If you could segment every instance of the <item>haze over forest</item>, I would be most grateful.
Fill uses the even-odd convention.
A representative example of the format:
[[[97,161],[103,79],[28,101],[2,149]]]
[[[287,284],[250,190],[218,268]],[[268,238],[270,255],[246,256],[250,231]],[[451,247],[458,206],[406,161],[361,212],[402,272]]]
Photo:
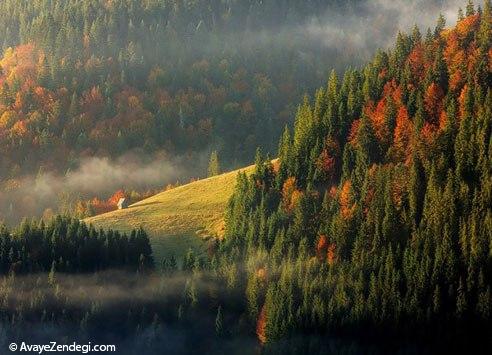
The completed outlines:
[[[492,1],[276,0],[0,0],[1,55],[0,66],[0,353],[12,343],[113,344],[121,354],[464,354],[488,354],[492,346]]]
[[[251,163],[257,146],[276,156],[276,143],[285,125],[291,126],[300,98],[305,94],[310,94],[325,81],[333,68],[340,72],[350,66],[358,67],[371,57],[377,48],[389,48],[399,31],[409,31],[416,23],[423,31],[434,26],[437,13],[444,13],[450,25],[455,23],[460,1],[359,1],[266,2],[262,4],[241,2],[198,2],[194,5],[179,2],[117,1],[101,7],[101,1],[33,2],[2,1],[0,23],[5,30],[1,40],[3,52],[1,83],[2,93],[0,128],[0,200],[0,218],[14,223],[26,216],[39,216],[76,209],[77,202],[97,198],[104,200],[120,189],[144,191],[161,189],[168,184],[205,176],[210,152],[217,150],[222,168],[228,170]]]

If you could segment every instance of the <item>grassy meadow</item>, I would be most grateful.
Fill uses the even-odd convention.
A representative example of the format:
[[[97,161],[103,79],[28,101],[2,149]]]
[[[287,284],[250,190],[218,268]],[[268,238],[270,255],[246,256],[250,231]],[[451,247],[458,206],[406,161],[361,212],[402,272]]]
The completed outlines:
[[[194,182],[163,192],[131,205],[126,209],[114,211],[89,218],[84,221],[98,228],[106,229],[110,228],[124,232],[128,232],[135,228],[142,227],[148,232],[150,236],[156,262],[160,264],[160,259],[174,255],[178,258],[186,253],[189,248],[200,254],[206,250],[206,241],[212,237],[221,236],[224,226],[224,212],[229,198],[233,192],[239,170],[227,173]],[[254,167],[250,166],[240,170],[242,171],[251,172]]]

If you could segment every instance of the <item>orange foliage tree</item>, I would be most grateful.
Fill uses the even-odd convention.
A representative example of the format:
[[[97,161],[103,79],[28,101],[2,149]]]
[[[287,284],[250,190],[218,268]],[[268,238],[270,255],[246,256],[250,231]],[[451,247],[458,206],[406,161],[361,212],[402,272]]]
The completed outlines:
[[[323,259],[326,252],[327,252],[328,246],[328,238],[324,235],[320,235],[318,241],[316,249],[316,253],[319,260]]]
[[[284,182],[282,190],[282,203],[285,211],[290,212],[294,209],[302,194],[302,192],[296,188],[296,180],[294,177],[290,177]]]
[[[426,70],[428,66],[425,61],[425,51],[423,45],[419,43],[413,49],[408,57],[407,61],[408,61],[414,81],[418,82],[423,80],[425,76]]]
[[[258,339],[259,340],[261,344],[265,344],[267,340],[266,331],[266,320],[267,314],[265,305],[263,305],[258,317],[256,327],[256,332]]]
[[[117,191],[108,199],[108,203],[112,205],[116,206],[119,201],[121,198],[125,198],[125,192],[121,189]]]
[[[341,212],[342,216],[346,219],[350,219],[352,217],[353,213],[355,210],[355,203],[353,202],[352,189],[352,184],[350,180],[346,180],[348,181],[345,181],[342,187],[339,198]]]
[[[424,99],[424,103],[425,109],[428,115],[431,122],[434,123],[438,123],[439,115],[443,108],[443,103],[444,93],[441,87],[437,83],[433,83],[427,88]]]
[[[405,107],[401,107],[398,112],[396,121],[396,125],[394,135],[394,144],[393,146],[395,155],[397,160],[405,160],[410,156],[411,152],[410,146],[413,129],[413,125],[409,118],[407,109]]]
[[[330,243],[327,248],[327,261],[329,265],[333,265],[335,263],[336,257],[336,244],[334,243]]]

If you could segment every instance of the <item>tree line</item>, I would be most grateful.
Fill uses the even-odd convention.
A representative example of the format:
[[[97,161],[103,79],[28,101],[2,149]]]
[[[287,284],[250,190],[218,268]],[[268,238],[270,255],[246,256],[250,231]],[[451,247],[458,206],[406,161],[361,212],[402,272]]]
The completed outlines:
[[[142,229],[134,230],[128,235],[111,230],[105,231],[96,229],[76,219],[68,217],[57,216],[48,222],[32,220],[32,221],[25,220],[15,229],[11,231],[4,225],[0,226],[0,274],[5,275],[10,273],[23,274],[50,272],[78,273],[95,272],[107,269],[123,269],[135,271],[144,271],[153,269],[154,263],[152,255],[152,251],[147,234]]]
[[[226,234],[218,249],[228,264],[240,260],[247,264],[245,294],[248,301],[248,313],[261,343],[270,344],[300,334],[362,334],[369,339],[373,336],[425,339],[428,343],[441,336],[453,343],[465,344],[470,337],[477,336],[469,344],[486,347],[491,320],[492,250],[492,142],[491,3],[486,1],[483,8],[475,8],[470,1],[455,28],[447,29],[442,15],[434,30],[422,35],[416,27],[411,34],[399,34],[395,47],[386,52],[380,50],[363,70],[348,70],[340,80],[334,72],[325,87],[319,89],[313,99],[306,97],[298,109],[293,133],[287,128],[280,141],[278,162],[258,152],[255,172],[250,176],[239,174],[235,193],[230,202],[226,218]]]
[[[151,1],[121,0],[108,2],[97,0],[82,2],[37,0],[23,3],[7,0],[0,4],[0,26],[6,30],[0,40],[3,52],[0,66],[0,151],[5,158],[0,163],[0,178],[5,179],[38,172],[40,168],[64,173],[78,165],[78,156],[118,156],[132,149],[141,149],[148,154],[158,151],[174,154],[195,154],[216,148],[229,166],[242,164],[253,155],[257,145],[274,151],[272,136],[278,136],[283,125],[289,122],[293,101],[322,81],[321,73],[298,52],[313,53],[324,50],[307,44],[302,48],[289,48],[282,39],[286,29],[330,8],[341,12],[361,1],[231,1]],[[263,44],[256,31],[274,29],[280,34]]]
[[[373,351],[422,353],[451,352],[486,352],[490,347],[492,263],[492,130],[491,1],[477,9],[470,0],[454,28],[446,28],[444,17],[440,17],[435,28],[422,35],[416,27],[411,34],[400,34],[393,49],[378,52],[364,68],[347,70],[341,78],[334,71],[325,86],[299,104],[293,131],[287,128],[281,138],[276,161],[258,151],[255,171],[250,175],[240,173],[226,213],[225,238],[211,241],[206,256],[189,252],[181,263],[174,257],[160,261],[161,274],[126,274],[126,284],[113,275],[93,274],[88,290],[61,276],[54,261],[67,268],[82,264],[76,253],[68,253],[72,237],[51,239],[51,235],[67,236],[69,228],[23,227],[46,231],[44,254],[49,261],[36,268],[51,272],[34,282],[48,287],[24,297],[15,297],[28,284],[14,273],[2,281],[0,292],[7,306],[0,315],[10,334],[23,338],[31,321],[49,330],[68,327],[79,339],[100,339],[109,333],[122,342],[131,337],[134,347],[149,353],[198,351],[256,350],[258,341],[264,353],[331,353],[336,350],[357,353]],[[103,250],[111,232],[95,232],[103,242],[91,251],[94,272],[111,260],[123,260],[121,256],[106,259]],[[107,287],[110,302],[103,302],[92,293],[79,305],[70,287],[82,293]],[[131,252],[132,270],[138,269],[148,250],[143,238],[139,254]],[[111,281],[124,286],[131,297],[118,298]],[[28,271],[27,245],[16,249]],[[74,219],[72,230],[92,230]],[[15,233],[3,233],[5,242],[14,238]],[[219,167],[213,157],[211,175]]]

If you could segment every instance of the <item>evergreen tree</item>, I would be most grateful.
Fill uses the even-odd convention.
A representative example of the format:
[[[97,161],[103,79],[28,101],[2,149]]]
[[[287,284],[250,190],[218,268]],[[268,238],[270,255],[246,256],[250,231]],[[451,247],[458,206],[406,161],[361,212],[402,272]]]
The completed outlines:
[[[211,154],[209,161],[208,170],[208,177],[210,177],[218,175],[221,173],[221,170],[217,151],[215,149]]]
[[[475,10],[473,1],[472,0],[468,0],[468,2],[466,8],[466,17],[471,16],[475,14]]]
[[[217,335],[222,335],[223,331],[223,321],[222,308],[220,305],[217,310],[217,313],[215,321],[215,330]]]

